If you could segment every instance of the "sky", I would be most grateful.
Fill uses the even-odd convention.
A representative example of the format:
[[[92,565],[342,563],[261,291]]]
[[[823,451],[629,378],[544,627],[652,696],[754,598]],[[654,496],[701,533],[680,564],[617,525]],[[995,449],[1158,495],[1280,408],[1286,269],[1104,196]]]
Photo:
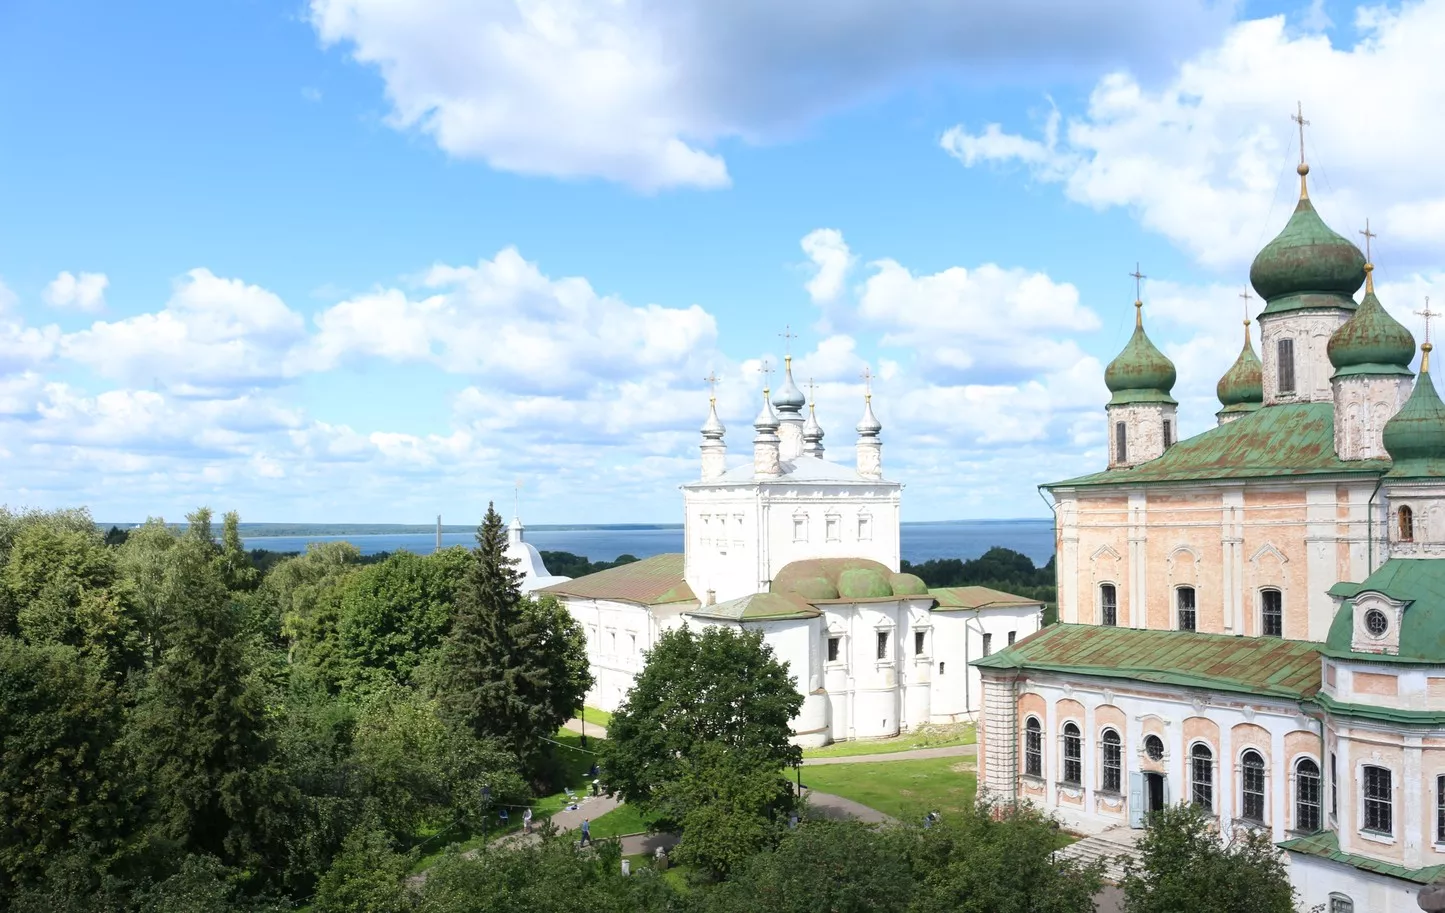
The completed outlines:
[[[133,4],[80,0],[0,0],[0,501],[13,508],[87,505],[100,520],[174,519],[200,505],[281,522],[470,522],[520,484],[524,518],[533,523],[680,522],[680,485],[695,478],[711,372],[733,462],[747,461],[765,374],[791,347],[798,384],[810,380],[830,459],[851,462],[868,367],[888,477],[904,482],[904,520],[1049,516],[1036,486],[1105,465],[1104,368],[1132,332],[1135,264],[1141,265],[1147,331],[1178,367],[1181,433],[1213,426],[1216,382],[1240,350],[1249,260],[1283,225],[1297,193],[1296,103],[1303,105],[1313,201],[1329,225],[1355,241],[1369,218],[1381,301],[1419,335],[1425,295],[1445,303],[1445,82],[1432,77],[1445,53],[1445,0],[1376,5],[1199,0],[788,0],[222,0]]]

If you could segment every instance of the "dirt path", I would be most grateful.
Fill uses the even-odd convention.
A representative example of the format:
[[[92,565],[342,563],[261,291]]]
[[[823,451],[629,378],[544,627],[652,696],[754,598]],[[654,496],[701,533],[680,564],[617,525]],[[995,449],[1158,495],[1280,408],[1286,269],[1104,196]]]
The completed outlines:
[[[960,745],[946,747],[915,749],[890,753],[870,754],[848,756],[803,758],[804,766],[817,766],[841,764],[889,762],[950,757],[976,757],[977,745]]]
[[[606,728],[594,722],[588,722],[584,725],[580,719],[574,717],[563,724],[565,729],[585,735],[590,738],[606,739],[608,734]]]

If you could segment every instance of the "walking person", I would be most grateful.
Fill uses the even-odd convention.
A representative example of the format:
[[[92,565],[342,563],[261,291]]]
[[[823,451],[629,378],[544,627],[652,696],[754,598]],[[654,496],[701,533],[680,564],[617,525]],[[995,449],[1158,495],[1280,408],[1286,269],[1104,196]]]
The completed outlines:
[[[579,847],[584,846],[590,846],[592,842],[590,834],[590,823],[588,819],[584,819],[581,825],[581,838],[579,842]]]
[[[524,834],[531,834],[532,819],[533,815],[530,806],[524,810],[523,818]]]

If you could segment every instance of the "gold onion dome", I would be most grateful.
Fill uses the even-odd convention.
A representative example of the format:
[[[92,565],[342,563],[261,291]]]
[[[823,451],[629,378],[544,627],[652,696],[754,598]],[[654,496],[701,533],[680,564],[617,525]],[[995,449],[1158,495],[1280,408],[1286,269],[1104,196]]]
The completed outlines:
[[[1170,394],[1177,378],[1175,366],[1149,339],[1143,328],[1141,315],[1142,303],[1136,299],[1136,328],[1123,350],[1105,369],[1105,382],[1112,395],[1109,405],[1145,402],[1176,403]]]
[[[1336,369],[1335,377],[1353,374],[1408,374],[1415,350],[1415,340],[1410,331],[1384,309],[1374,292],[1371,264],[1366,264],[1366,292],[1357,310],[1330,338],[1327,348],[1329,360]]]
[[[1392,460],[1392,467],[1386,475],[1393,478],[1445,477],[1445,408],[1429,374],[1429,356],[1432,346],[1427,342],[1421,346],[1422,366],[1410,397],[1400,411],[1387,422],[1383,430],[1383,443]]]
[[[1365,282],[1365,257],[1355,245],[1329,228],[1318,215],[1308,195],[1306,181],[1309,165],[1302,163],[1297,167],[1301,177],[1300,199],[1285,228],[1258,253],[1251,266],[1250,281],[1258,295],[1268,302],[1265,313],[1317,307],[1354,309],[1353,295]]]
[[[1246,412],[1259,408],[1263,402],[1262,365],[1252,346],[1249,330],[1249,321],[1245,321],[1245,336],[1242,350],[1234,363],[1219,380],[1216,391],[1224,412]]]

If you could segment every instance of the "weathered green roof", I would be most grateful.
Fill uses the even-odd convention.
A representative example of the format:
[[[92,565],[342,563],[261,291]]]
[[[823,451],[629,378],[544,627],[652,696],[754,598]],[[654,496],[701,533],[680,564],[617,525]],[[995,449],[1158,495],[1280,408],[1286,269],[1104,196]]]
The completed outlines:
[[[1280,842],[1277,846],[1288,851],[1331,860],[1360,870],[1407,880],[1419,884],[1429,884],[1445,873],[1445,864],[1413,869],[1371,857],[1342,852],[1339,846],[1338,835],[1331,830]]]
[[[1383,308],[1375,294],[1372,281],[1367,281],[1366,292],[1356,312],[1332,334],[1327,345],[1327,353],[1337,377],[1355,374],[1409,374],[1416,344],[1411,333]]]
[[[1218,382],[1216,392],[1224,412],[1253,411],[1259,408],[1263,401],[1262,365],[1251,344],[1248,321],[1246,322],[1244,342],[1239,356]]]
[[[784,595],[773,593],[759,593],[708,606],[704,606],[686,613],[692,616],[701,618],[732,621],[770,621],[818,617],[821,612],[796,595]]]
[[[1419,478],[1435,478],[1445,476],[1445,410],[1426,365],[1422,367],[1410,397],[1400,411],[1386,422],[1383,432],[1383,443],[1393,462],[1387,477],[1404,479]]]
[[[779,570],[770,584],[770,592],[783,595],[795,595],[811,603],[864,600],[876,601],[929,595],[926,585],[915,575],[894,572],[880,562],[858,558],[818,558],[791,562]]]
[[[1141,320],[1136,318],[1136,328],[1121,353],[1106,367],[1105,382],[1112,395],[1109,405],[1141,402],[1176,403],[1170,394],[1176,379],[1176,367],[1149,339],[1143,328]],[[1136,309],[1142,306],[1136,301]]]
[[[1340,583],[1330,589],[1330,594],[1344,599],[1331,625],[1326,644],[1328,655],[1387,662],[1422,663],[1445,663],[1445,561],[1437,559],[1389,559],[1361,583]],[[1354,632],[1354,598],[1364,592],[1378,592],[1393,600],[1407,603],[1403,611],[1398,654],[1353,653],[1351,649]]]
[[[935,611],[954,611],[1017,607],[1042,607],[1044,602],[981,586],[956,586],[952,587],[929,588],[928,592],[936,601]]]
[[[1111,469],[1043,486],[1049,488],[1194,481],[1199,480],[1293,477],[1325,474],[1382,473],[1391,466],[1387,460],[1340,461],[1334,450],[1333,403],[1272,404],[1177,443],[1158,458],[1131,468]]]
[[[545,594],[569,595],[584,598],[609,599],[646,605],[659,605],[697,600],[683,577],[684,555],[680,553],[658,555],[549,586],[536,591]]]
[[[1319,690],[1321,679],[1320,644],[1276,638],[1219,635],[1180,631],[1135,629],[1093,625],[1053,624],[996,654],[973,661],[972,665],[996,670],[1023,669],[1061,672],[1298,699],[1308,698]]]
[[[1333,231],[1322,221],[1305,192],[1302,180],[1301,198],[1283,230],[1260,251],[1251,265],[1250,280],[1256,291],[1267,303],[1264,315],[1311,308],[1355,309],[1352,296],[1365,282],[1365,258],[1355,245]]]

